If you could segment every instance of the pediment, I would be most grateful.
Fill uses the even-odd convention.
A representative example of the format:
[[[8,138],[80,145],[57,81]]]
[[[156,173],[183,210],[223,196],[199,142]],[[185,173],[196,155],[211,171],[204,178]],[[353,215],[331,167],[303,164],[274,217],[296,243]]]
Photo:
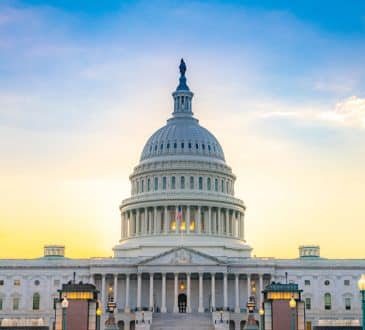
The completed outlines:
[[[142,265],[149,265],[153,266],[164,265],[220,265],[225,263],[217,258],[197,251],[192,249],[183,247],[179,247],[168,251],[156,256],[146,259],[139,264]]]

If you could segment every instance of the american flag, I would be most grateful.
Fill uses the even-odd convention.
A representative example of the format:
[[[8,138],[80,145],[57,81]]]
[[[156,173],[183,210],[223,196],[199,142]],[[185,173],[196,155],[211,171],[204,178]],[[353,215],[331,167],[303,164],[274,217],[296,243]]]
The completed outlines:
[[[183,215],[182,209],[183,208],[179,207],[177,213],[176,212],[176,217],[175,219],[176,221],[181,220]]]

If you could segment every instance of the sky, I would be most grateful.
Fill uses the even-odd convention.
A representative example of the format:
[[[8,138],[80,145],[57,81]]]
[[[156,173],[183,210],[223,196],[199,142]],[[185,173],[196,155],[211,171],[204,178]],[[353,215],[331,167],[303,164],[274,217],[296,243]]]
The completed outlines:
[[[297,258],[299,244],[317,244],[321,246],[321,256],[331,258],[364,258],[363,235],[365,228],[365,1],[153,1],[1,0],[0,8],[0,258],[35,258],[41,256],[44,244],[65,244],[68,257],[110,256],[120,237],[119,205],[130,193],[129,177],[149,136],[166,122],[172,111],[172,92],[177,86],[179,61],[182,56],[187,64],[188,84],[194,93],[193,110],[202,125],[214,133],[223,147],[227,161],[237,176],[235,192],[246,204],[246,239],[257,257]]]

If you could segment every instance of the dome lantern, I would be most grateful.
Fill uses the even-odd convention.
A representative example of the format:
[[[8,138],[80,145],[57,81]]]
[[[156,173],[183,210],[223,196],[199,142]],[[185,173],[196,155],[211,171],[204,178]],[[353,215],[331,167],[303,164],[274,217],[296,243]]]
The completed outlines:
[[[174,109],[173,116],[193,116],[192,109],[192,100],[193,94],[190,90],[186,82],[185,71],[186,73],[186,64],[182,58],[179,67],[180,73],[179,84],[176,89],[176,90],[172,95],[174,99]]]

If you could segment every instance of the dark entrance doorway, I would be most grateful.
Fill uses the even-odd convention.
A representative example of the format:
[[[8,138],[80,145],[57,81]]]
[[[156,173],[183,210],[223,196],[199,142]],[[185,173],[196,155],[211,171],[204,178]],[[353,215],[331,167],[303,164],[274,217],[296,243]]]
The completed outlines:
[[[187,299],[187,298],[186,294],[179,294],[178,299],[179,314],[180,313],[186,313]]]

